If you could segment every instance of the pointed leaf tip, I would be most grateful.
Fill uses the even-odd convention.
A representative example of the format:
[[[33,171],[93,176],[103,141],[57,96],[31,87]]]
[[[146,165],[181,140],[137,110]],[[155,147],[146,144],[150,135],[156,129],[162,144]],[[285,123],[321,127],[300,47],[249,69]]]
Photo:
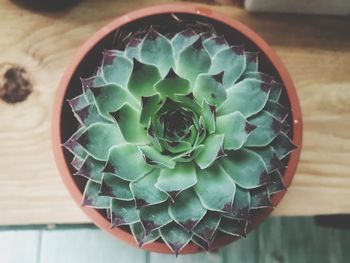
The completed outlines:
[[[218,82],[222,84],[223,84],[223,81],[224,71],[221,71],[221,72],[215,75],[212,75],[212,78]]]
[[[134,57],[133,60],[133,72],[137,72],[138,71],[143,67],[143,63],[139,61],[139,60]]]
[[[194,49],[199,50],[204,49],[203,43],[202,39],[198,38],[192,45]]]
[[[162,238],[169,247],[175,254],[176,255],[178,255],[183,248],[189,243],[191,239],[191,235],[188,233],[181,227],[174,223],[171,223],[161,228],[160,233],[161,231],[161,236]]]
[[[173,79],[179,76],[175,73],[175,72],[172,67],[171,67],[169,71],[165,77],[165,79]]]
[[[166,192],[169,196],[171,198],[172,202],[175,202],[176,197],[180,194],[180,191],[169,191],[167,192]]]
[[[102,173],[115,173],[115,169],[113,165],[109,162],[107,162],[107,163],[104,168],[103,167]]]
[[[245,130],[247,134],[249,134],[254,131],[254,130],[258,127],[248,122],[246,122],[245,126]]]

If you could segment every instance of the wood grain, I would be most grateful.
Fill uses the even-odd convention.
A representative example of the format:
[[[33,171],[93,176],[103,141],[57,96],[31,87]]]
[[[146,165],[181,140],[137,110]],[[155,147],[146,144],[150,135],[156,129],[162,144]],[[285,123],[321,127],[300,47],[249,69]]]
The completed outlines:
[[[6,0],[0,0],[0,63],[6,62],[17,63],[25,67],[31,75],[34,82],[34,91],[25,102],[10,105],[0,101],[0,224],[61,223],[88,222],[87,218],[74,203],[63,186],[54,163],[50,142],[50,118],[54,95],[60,79],[73,54],[86,39],[104,24],[115,17],[137,8],[168,1],[141,0],[137,1],[100,1],[86,0],[68,11],[53,13],[36,13],[25,10]],[[225,1],[219,1],[212,8],[227,14],[245,23],[263,36],[275,49],[289,70],[296,85],[302,108],[304,121],[304,135],[302,156],[297,174],[286,196],[273,214],[278,215],[308,215],[350,212],[350,69],[350,18],[312,16],[280,15],[253,15],[233,6],[225,5]]]

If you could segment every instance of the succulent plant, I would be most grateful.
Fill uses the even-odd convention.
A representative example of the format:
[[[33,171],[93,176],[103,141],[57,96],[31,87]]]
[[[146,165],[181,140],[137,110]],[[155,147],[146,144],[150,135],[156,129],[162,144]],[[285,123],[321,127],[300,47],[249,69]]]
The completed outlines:
[[[201,32],[188,28],[170,36],[164,36],[151,27],[141,38],[133,36],[129,38],[124,50],[104,50],[102,64],[94,76],[82,80],[83,93],[68,101],[79,124],[77,131],[62,145],[74,155],[71,165],[78,171],[74,174],[87,178],[82,205],[106,210],[112,228],[127,225],[140,246],[161,238],[176,255],[191,241],[208,250],[218,235],[245,236],[249,220],[256,209],[272,207],[270,195],[285,189],[282,176],[286,158],[295,147],[289,136],[289,127],[287,119],[289,109],[279,103],[283,86],[267,74],[258,71],[258,53],[245,51],[243,46],[229,45],[224,38],[213,33]]]

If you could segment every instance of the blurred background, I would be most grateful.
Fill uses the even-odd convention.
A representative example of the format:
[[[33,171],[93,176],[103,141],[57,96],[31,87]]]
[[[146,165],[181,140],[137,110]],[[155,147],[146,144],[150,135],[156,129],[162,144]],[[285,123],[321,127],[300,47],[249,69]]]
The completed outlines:
[[[0,220],[0,263],[23,262],[27,263],[128,262],[192,262],[293,263],[314,262],[335,263],[350,262],[350,174],[349,170],[350,146],[350,0],[216,0],[196,1],[241,21],[262,36],[273,47],[287,67],[296,86],[303,113],[304,129],[302,154],[297,173],[287,194],[271,217],[245,238],[217,251],[177,257],[151,253],[126,245],[97,229],[75,204],[64,187],[55,165],[50,144],[50,125],[51,111],[57,87],[65,69],[75,52],[95,31],[114,18],[139,8],[173,1],[139,0],[122,1],[118,0],[0,0]]]

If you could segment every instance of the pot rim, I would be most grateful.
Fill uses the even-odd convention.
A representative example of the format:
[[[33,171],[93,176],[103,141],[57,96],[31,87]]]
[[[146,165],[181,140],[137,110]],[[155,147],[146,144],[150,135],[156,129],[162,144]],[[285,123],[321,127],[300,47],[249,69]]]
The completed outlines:
[[[295,173],[300,156],[302,137],[302,125],[301,110],[295,88],[290,76],[285,67],[280,59],[268,44],[256,33],[240,22],[228,16],[210,9],[205,5],[189,3],[173,3],[152,6],[133,11],[117,18],[100,29],[87,40],[81,47],[74,56],[63,76],[56,93],[56,97],[52,114],[52,124],[51,129],[52,141],[52,145],[57,167],[60,175],[71,196],[89,218],[98,226],[103,230],[134,246],[138,246],[132,235],[132,234],[120,228],[110,228],[110,222],[95,209],[81,206],[81,202],[83,195],[75,183],[65,160],[61,139],[61,122],[62,108],[64,101],[66,91],[76,69],[83,59],[96,45],[102,39],[117,28],[136,20],[149,16],[164,14],[181,13],[204,16],[227,25],[233,30],[238,31],[255,44],[266,56],[270,61],[278,73],[287,92],[291,107],[293,131],[293,142],[299,147],[291,153],[287,168],[284,174],[284,181],[287,188],[289,186]],[[156,241],[142,246],[143,249],[161,253],[172,253],[169,247],[163,242]],[[215,240],[211,249],[215,249],[223,246],[239,238],[231,236],[222,236]],[[249,231],[266,219],[274,209],[267,209],[253,221],[248,230]],[[179,254],[187,254],[202,251],[196,244],[190,243]],[[272,195],[272,201],[274,208],[280,202],[286,192],[284,191]]]

